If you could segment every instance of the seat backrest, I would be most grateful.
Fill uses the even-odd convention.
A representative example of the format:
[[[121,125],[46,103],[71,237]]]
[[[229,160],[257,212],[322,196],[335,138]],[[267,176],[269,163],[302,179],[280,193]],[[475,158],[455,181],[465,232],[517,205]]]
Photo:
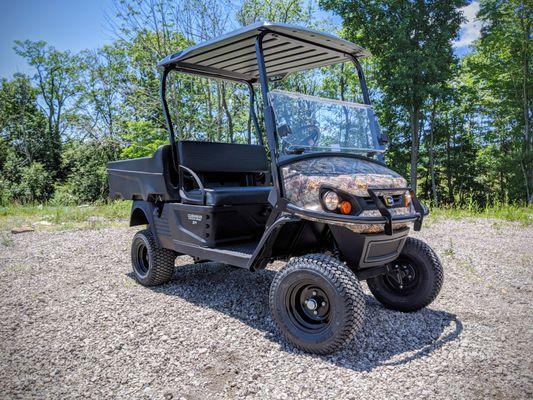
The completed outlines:
[[[249,173],[264,172],[269,172],[268,160],[264,146],[258,145],[234,144],[211,142],[187,141],[179,141],[177,145],[178,147],[179,160],[182,165],[196,172],[207,172]]]

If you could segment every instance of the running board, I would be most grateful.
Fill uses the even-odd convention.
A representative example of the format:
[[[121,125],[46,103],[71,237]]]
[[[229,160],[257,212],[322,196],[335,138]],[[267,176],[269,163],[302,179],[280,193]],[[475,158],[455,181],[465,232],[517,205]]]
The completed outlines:
[[[218,248],[210,248],[193,245],[179,241],[173,240],[175,251],[205,260],[223,263],[243,268],[247,268],[250,260],[256,247],[259,242],[255,242],[255,246],[251,248],[252,252],[249,252],[241,246],[229,246]]]
[[[204,247],[176,240],[172,240],[173,249],[180,253],[189,255],[204,260],[208,260],[227,264],[247,269],[253,269],[256,259],[263,253],[265,246],[268,248],[271,238],[275,237],[276,233],[285,223],[299,221],[299,217],[287,215],[276,219],[266,230],[259,241],[241,243],[213,248]]]

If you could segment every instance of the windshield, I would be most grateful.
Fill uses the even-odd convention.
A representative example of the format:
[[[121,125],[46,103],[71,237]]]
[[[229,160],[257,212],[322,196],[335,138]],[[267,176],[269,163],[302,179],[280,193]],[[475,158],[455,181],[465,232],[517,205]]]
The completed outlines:
[[[325,151],[363,153],[383,152],[383,148],[379,145],[380,129],[373,110],[371,106],[323,98],[278,90],[273,90],[269,93],[276,120],[279,150],[281,154],[296,154],[313,151]]]

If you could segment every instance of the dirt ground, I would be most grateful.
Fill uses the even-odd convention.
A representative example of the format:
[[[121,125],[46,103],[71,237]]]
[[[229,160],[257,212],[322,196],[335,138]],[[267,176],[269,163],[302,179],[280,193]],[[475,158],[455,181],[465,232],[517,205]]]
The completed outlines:
[[[129,245],[135,229],[121,228],[56,232],[34,232],[13,236],[13,242],[0,244],[0,398],[76,398],[231,399],[235,398],[280,399],[391,399],[395,398],[484,399],[532,398],[533,390],[533,323],[532,306],[533,228],[514,223],[483,219],[433,221],[417,236],[427,241],[438,253],[445,267],[445,282],[440,295],[431,306],[420,312],[407,314],[386,310],[368,294],[365,326],[347,348],[331,356],[312,356],[291,348],[278,333],[269,314],[267,298],[270,283],[281,262],[257,273],[217,264],[192,265],[189,257],[179,257],[173,282],[151,290],[136,283],[130,274]]]

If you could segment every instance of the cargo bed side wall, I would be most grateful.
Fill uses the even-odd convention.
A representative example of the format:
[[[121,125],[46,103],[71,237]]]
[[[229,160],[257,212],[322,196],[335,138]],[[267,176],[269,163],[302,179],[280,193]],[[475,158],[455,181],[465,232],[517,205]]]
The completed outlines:
[[[152,157],[147,157],[128,160],[109,162],[107,165],[110,192],[109,196],[114,199],[139,200],[149,201],[160,198],[163,201],[170,201],[179,199],[177,188],[171,184],[170,179],[169,162],[172,160],[167,157],[171,157],[170,146],[166,145],[159,148]]]

